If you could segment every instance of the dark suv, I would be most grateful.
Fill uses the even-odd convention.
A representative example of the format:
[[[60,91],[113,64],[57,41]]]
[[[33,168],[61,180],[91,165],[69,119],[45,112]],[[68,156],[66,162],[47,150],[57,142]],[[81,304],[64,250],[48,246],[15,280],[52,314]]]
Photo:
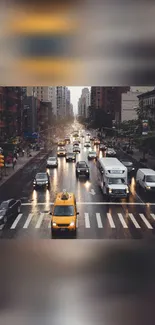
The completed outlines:
[[[72,161],[75,162],[76,160],[76,154],[72,152],[70,152],[66,154],[66,162]]]
[[[88,179],[90,175],[89,170],[89,168],[86,162],[84,161],[79,161],[78,163],[77,161],[76,168],[76,177],[81,176],[79,175],[83,175],[87,177]]]

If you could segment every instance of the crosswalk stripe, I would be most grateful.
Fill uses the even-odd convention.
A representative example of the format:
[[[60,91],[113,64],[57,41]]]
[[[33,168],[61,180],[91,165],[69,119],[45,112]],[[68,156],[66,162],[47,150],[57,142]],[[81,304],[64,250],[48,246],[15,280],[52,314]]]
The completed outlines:
[[[101,218],[100,213],[96,213],[96,216],[98,228],[103,228],[103,226]]]
[[[152,225],[151,225],[144,215],[145,214],[139,214],[141,218],[147,227],[149,229],[153,229]]]
[[[85,217],[85,226],[86,228],[90,228],[90,224],[89,215],[88,213],[84,213]]]
[[[125,221],[122,214],[120,213],[118,213],[118,216],[123,227],[124,228],[128,228],[128,226]]]
[[[137,229],[140,229],[141,228],[137,221],[136,220],[132,213],[130,213],[128,214],[131,220]]]
[[[107,213],[107,217],[111,228],[116,228],[115,224],[114,223],[113,219],[110,213]]]
[[[38,219],[37,223],[35,227],[37,229],[39,229],[42,223],[44,217],[44,213],[40,213],[40,217]]]
[[[28,217],[23,227],[24,229],[28,228],[29,225],[32,219],[33,215],[31,212],[28,216]]]
[[[11,229],[15,229],[23,214],[21,212],[20,215],[19,213],[17,217],[10,228]]]
[[[153,219],[155,220],[155,214],[151,214],[153,213],[150,214]]]

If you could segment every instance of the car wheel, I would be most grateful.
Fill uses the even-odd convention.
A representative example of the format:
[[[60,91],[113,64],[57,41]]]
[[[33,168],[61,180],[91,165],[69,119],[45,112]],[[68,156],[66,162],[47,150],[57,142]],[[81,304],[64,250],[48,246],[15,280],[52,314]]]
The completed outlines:
[[[56,231],[52,229],[51,230],[52,238],[54,239],[56,235]]]
[[[3,220],[5,225],[7,222],[7,216],[4,216]]]
[[[21,209],[20,205],[19,207],[18,205],[17,212],[20,213]]]
[[[76,228],[73,232],[73,238],[76,238],[77,236],[77,230]]]

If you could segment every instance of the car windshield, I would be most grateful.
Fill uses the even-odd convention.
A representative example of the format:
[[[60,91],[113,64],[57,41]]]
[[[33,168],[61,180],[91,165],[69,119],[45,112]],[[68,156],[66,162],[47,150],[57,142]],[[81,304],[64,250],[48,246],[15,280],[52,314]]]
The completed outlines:
[[[125,184],[125,180],[124,179],[116,178],[109,178],[109,184]]]
[[[54,157],[49,157],[48,160],[51,161],[55,161],[57,159]]]
[[[96,152],[95,151],[91,151],[90,154],[96,155]]]
[[[36,177],[38,179],[47,179],[47,175],[43,173],[39,173],[41,174],[37,174]]]
[[[78,167],[82,168],[86,168],[87,167],[86,163],[80,163],[79,162]]]
[[[155,176],[153,175],[154,176],[150,175],[148,176],[146,176],[146,182],[155,182]]]
[[[0,210],[3,210],[8,208],[8,202],[2,202],[0,206]]]
[[[54,216],[74,216],[75,212],[74,214],[74,206],[55,206],[54,211]]]

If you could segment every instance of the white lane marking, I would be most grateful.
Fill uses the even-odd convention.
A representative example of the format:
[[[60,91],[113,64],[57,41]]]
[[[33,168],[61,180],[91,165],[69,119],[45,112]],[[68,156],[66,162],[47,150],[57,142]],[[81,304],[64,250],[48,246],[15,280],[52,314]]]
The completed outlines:
[[[21,212],[20,215],[19,213],[17,217],[10,228],[11,229],[15,229],[23,214]]]
[[[33,215],[31,212],[28,216],[28,217],[23,227],[24,229],[28,228],[29,225],[32,219]]]
[[[4,224],[0,225],[0,230],[2,230],[4,226]]]
[[[114,223],[113,219],[110,213],[107,213],[107,217],[111,228],[116,228],[115,224]]]
[[[121,223],[123,227],[124,228],[128,228],[128,226],[125,221],[122,214],[120,213],[118,213],[118,216]]]
[[[96,213],[96,216],[98,228],[103,228],[103,226],[101,218],[100,213]]]
[[[124,205],[128,206],[126,205],[137,206],[154,206],[155,204],[155,203],[150,203],[146,202],[148,203],[132,202],[77,202],[78,205]],[[24,206],[32,206],[33,203],[33,205],[34,207],[34,202],[32,203],[22,203],[21,205]],[[43,206],[47,204],[46,202],[42,203],[36,203],[35,206]],[[49,205],[54,205],[54,202],[50,202],[52,203],[49,203]]]
[[[129,213],[128,215],[133,223],[137,229],[140,229],[141,228],[137,221],[136,220],[132,213]]]
[[[40,217],[38,219],[37,223],[35,227],[37,229],[39,229],[42,223],[44,217],[44,213],[40,213]]]
[[[147,227],[149,229],[153,229],[152,225],[151,225],[144,215],[145,214],[140,214],[142,213],[139,214],[141,218]]]
[[[84,213],[85,221],[85,226],[86,228],[90,228],[90,224],[89,215],[88,213]]]
[[[155,220],[155,214],[151,214],[153,213],[150,214],[153,219]]]

